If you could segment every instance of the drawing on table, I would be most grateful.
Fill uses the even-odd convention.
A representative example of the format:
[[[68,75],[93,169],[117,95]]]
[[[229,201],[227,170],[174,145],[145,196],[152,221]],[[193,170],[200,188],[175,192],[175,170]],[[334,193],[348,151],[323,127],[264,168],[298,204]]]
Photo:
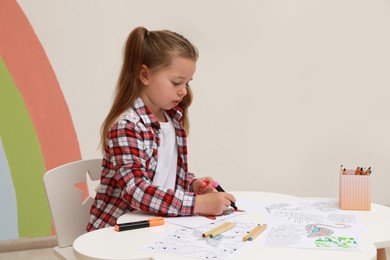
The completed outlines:
[[[302,228],[292,224],[286,224],[284,225],[276,226],[269,229],[265,243],[266,246],[272,246],[281,247],[294,245],[299,243],[301,239],[301,235],[305,232]]]
[[[323,220],[323,216],[317,213],[300,211],[284,210],[273,210],[275,211],[271,211],[271,215],[279,219],[283,219],[286,221],[295,223],[299,224],[300,223],[304,223],[319,222]]]
[[[316,248],[320,247],[331,249],[354,249],[358,250],[357,234],[356,230],[352,230],[352,226],[344,224],[311,224],[305,225],[292,223],[288,224],[279,224],[271,223],[265,242],[265,246],[278,247]],[[336,243],[328,239],[320,240],[327,237],[337,238],[344,237],[349,237],[349,240],[346,241],[342,239],[338,242],[341,245],[342,242],[351,244],[353,240],[353,246],[327,246],[330,242]]]
[[[342,223],[347,224],[352,223],[356,223],[356,220],[354,215],[342,213],[343,214],[328,214],[327,216],[327,220],[331,222],[338,223]]]
[[[211,246],[214,247],[218,247],[222,241],[223,237],[223,236],[220,235],[214,238],[207,237],[206,239],[206,243]]]
[[[284,202],[271,204],[265,207],[265,208],[270,214],[275,210],[282,210],[303,211],[328,212],[338,211],[337,204],[333,201],[296,201],[295,200],[288,202]]]
[[[266,246],[281,247],[312,248],[335,249],[359,251],[359,229],[356,223],[356,216],[350,213],[346,213],[338,208],[333,201],[315,201],[311,200],[305,201],[293,201],[274,203],[264,206],[265,210],[269,215],[268,220],[269,229],[265,241]]]
[[[223,237],[220,235],[213,238],[208,237],[206,238],[203,237],[203,233],[202,231],[198,229],[194,229],[193,231],[193,235],[199,239],[197,240],[201,240],[206,241],[207,244],[213,247],[218,247],[221,242]]]
[[[272,217],[272,221],[285,222],[289,223],[300,224],[325,223],[325,222],[346,224],[351,223],[356,223],[356,217],[352,214],[347,214],[343,211],[340,210],[330,202],[314,201],[293,201],[288,203],[276,203],[265,206],[266,212]]]
[[[307,231],[307,237],[316,237],[329,236],[333,234],[335,232],[332,230],[328,228],[350,228],[350,226],[343,224],[330,225],[318,224],[310,224],[305,227],[305,228]]]
[[[322,226],[320,226],[316,224],[310,224],[305,227],[307,231],[307,237],[316,237],[329,236],[333,234],[334,233],[333,230],[330,229]]]
[[[223,259],[229,257],[240,249],[245,243],[242,239],[248,232],[258,225],[258,223],[248,223],[235,221],[236,226],[233,228],[213,238],[206,238],[202,237],[203,233],[212,229],[219,225],[219,223],[215,224],[210,224],[196,229],[180,228],[171,233],[166,236],[153,241],[141,249],[150,251],[154,251],[162,253],[172,254],[205,259]]]
[[[356,248],[357,246],[357,242],[355,238],[341,237],[329,236],[331,237],[323,237],[316,240],[315,243],[317,247],[334,248],[332,247],[339,248]]]

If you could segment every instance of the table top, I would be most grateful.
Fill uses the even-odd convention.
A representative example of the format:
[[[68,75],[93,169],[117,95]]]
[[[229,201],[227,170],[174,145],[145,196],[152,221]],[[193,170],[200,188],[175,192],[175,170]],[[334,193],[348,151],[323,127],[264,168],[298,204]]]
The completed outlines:
[[[256,239],[234,254],[232,259],[246,259],[271,258],[276,259],[307,258],[319,260],[324,259],[330,259],[334,260],[341,259],[376,259],[376,249],[390,246],[390,208],[378,204],[372,203],[371,211],[348,211],[357,215],[358,221],[365,229],[361,236],[362,241],[359,252],[354,251],[328,250],[266,247],[262,246],[260,240]],[[79,259],[96,259],[100,260],[107,259],[157,259],[161,260],[176,259],[195,259],[168,254],[162,254],[138,249],[148,244],[151,241],[177,229],[178,226],[168,223],[165,225],[122,232],[116,232],[113,227],[104,228],[84,234],[76,239],[73,244],[74,252]],[[283,194],[262,192],[230,192],[239,200],[252,200],[258,202],[283,201],[291,199],[297,199],[297,197]],[[265,223],[265,219],[260,212],[248,211],[246,214],[235,217],[234,220]],[[127,214],[118,219],[118,223],[125,222],[129,215]],[[337,200],[327,198],[298,198],[301,199],[316,199]]]

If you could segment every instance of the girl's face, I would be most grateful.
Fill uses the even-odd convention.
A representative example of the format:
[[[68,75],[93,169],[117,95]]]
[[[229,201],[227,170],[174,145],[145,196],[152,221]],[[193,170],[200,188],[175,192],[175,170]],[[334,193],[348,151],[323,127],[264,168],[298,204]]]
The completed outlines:
[[[187,93],[186,87],[191,80],[196,69],[196,65],[194,61],[188,58],[176,57],[173,60],[171,65],[167,67],[154,72],[152,72],[144,65],[141,66],[140,79],[142,83],[141,97],[145,104],[158,119],[164,119],[163,110],[169,110],[178,105],[183,98]]]

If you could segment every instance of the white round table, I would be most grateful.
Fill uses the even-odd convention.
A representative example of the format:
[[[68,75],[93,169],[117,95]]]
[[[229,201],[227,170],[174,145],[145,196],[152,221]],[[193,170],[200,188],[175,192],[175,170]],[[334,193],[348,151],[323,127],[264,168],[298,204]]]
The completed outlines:
[[[265,247],[260,245],[260,241],[256,239],[243,249],[238,252],[234,255],[233,259],[307,259],[326,260],[330,259],[335,260],[353,259],[360,260],[372,260],[376,259],[376,249],[390,246],[390,208],[373,203],[371,211],[350,211],[357,214],[359,223],[363,225],[367,230],[362,235],[361,252],[356,252],[346,251],[286,248]],[[139,249],[158,237],[164,236],[168,232],[172,232],[178,228],[176,225],[167,223],[163,225],[150,228],[145,228],[122,232],[116,232],[113,227],[105,228],[84,234],[76,239],[73,244],[74,253],[80,259],[97,260],[118,259],[159,259],[163,260],[180,259],[194,259],[180,256],[156,253]],[[256,203],[297,199],[297,197],[282,194],[261,192],[230,192],[235,196],[237,200],[250,200]],[[264,224],[265,218],[261,214],[249,210],[246,214],[235,217],[235,219],[245,221],[256,221]],[[129,215],[123,215],[117,222],[125,222]]]

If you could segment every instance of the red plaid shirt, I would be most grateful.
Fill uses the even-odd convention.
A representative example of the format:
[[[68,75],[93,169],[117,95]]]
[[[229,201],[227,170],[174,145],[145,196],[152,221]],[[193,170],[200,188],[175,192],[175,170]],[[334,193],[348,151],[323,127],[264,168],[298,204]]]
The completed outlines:
[[[156,171],[158,155],[158,149],[160,142],[160,126],[155,117],[139,97],[134,103],[132,109],[123,114],[110,130],[108,134],[108,145],[106,146],[102,165],[103,169],[99,188],[90,211],[90,220],[87,226],[87,231],[115,225],[118,218],[125,213],[137,209],[147,212],[165,216],[192,215],[195,199],[191,184],[194,179],[194,175],[188,172],[187,159],[186,133],[182,126],[181,121],[182,112],[177,108],[167,111],[171,117],[175,128],[178,151],[176,183],[175,190],[165,189],[151,185]]]

